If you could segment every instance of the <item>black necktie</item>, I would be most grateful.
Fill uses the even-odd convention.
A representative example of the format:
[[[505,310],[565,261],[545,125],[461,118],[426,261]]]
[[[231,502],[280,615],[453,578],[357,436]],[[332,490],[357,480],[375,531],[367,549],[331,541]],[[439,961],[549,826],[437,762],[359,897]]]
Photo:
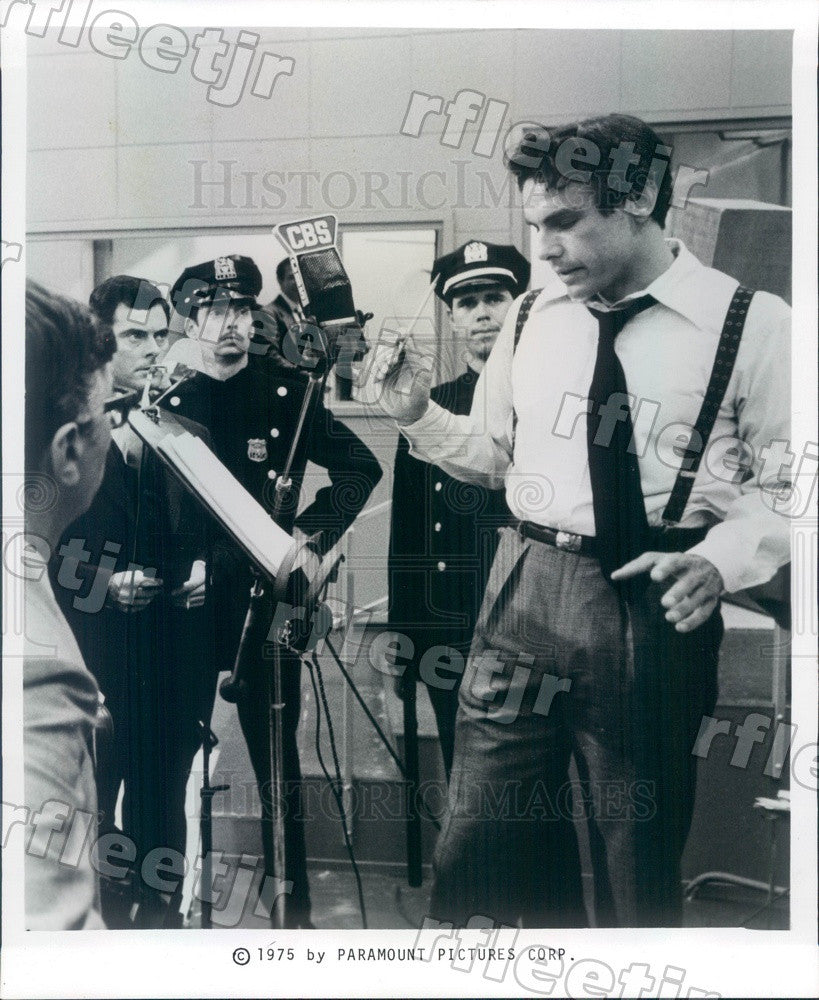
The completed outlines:
[[[587,420],[588,456],[598,551],[602,570],[607,580],[613,570],[646,551],[648,529],[637,455],[628,450],[633,431],[624,372],[614,348],[616,336],[633,316],[654,304],[656,300],[649,295],[633,300],[625,308],[604,312],[589,310],[598,321],[599,329],[598,349],[589,395],[593,406]]]

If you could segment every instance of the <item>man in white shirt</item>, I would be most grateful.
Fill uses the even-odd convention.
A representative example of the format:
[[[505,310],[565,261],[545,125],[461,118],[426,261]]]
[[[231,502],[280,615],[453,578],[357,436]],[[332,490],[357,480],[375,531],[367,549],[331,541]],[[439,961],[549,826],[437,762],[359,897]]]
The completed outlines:
[[[91,745],[99,703],[99,690],[80,653],[72,633],[55,600],[47,572],[48,559],[64,528],[89,506],[101,482],[111,432],[108,417],[112,379],[110,361],[116,346],[110,329],[98,327],[83,306],[29,283],[26,298],[26,362],[25,465],[32,489],[26,512],[26,546],[20,574],[25,580],[26,637],[23,684],[25,803],[35,830],[27,843],[25,863],[26,927],[33,930],[65,930],[103,927],[99,912],[98,881],[87,850],[69,849],[69,835],[76,823],[92,826],[98,810]]]
[[[462,683],[448,816],[437,848],[433,916],[462,923],[477,915],[535,926],[575,922],[580,895],[576,845],[568,816],[588,823],[597,926],[673,925],[681,922],[680,859],[691,820],[695,775],[691,750],[702,717],[714,708],[720,635],[719,595],[768,581],[789,556],[789,524],[776,510],[776,486],[783,477],[777,444],[789,441],[789,308],[769,293],[754,294],[730,379],[682,516],[673,517],[669,501],[688,446],[696,451],[695,428],[737,281],[702,265],[680,243],[663,238],[671,191],[670,149],[640,120],[612,114],[551,131],[535,128],[525,136],[508,161],[522,191],[525,220],[536,230],[536,247],[565,283],[565,295],[551,290],[513,306],[481,377],[470,416],[453,416],[428,402],[430,360],[409,349],[403,366],[385,377],[381,399],[419,455],[463,480],[504,488],[517,527],[503,530]],[[573,756],[581,781],[572,788],[566,776]]]

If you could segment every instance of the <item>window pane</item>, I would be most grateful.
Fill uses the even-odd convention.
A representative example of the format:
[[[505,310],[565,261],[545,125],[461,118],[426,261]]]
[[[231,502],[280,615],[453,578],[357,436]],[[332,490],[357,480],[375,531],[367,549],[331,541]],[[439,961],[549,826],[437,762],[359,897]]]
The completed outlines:
[[[436,254],[437,234],[435,229],[367,229],[347,228],[342,233],[342,256],[352,284],[356,308],[374,314],[366,328],[367,341],[372,345],[376,343],[383,327],[399,332],[407,330],[416,317],[415,332],[424,338],[435,334],[435,299],[429,292],[431,270]],[[337,398],[350,398],[348,388],[337,378]]]

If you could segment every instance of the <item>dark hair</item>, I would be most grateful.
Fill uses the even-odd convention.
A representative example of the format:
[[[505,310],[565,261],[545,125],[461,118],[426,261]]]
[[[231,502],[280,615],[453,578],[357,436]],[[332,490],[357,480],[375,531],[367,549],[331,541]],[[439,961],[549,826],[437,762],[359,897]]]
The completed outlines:
[[[116,349],[116,342],[110,327],[97,321],[86,307],[70,299],[50,293],[36,283],[28,281],[26,291],[25,364],[25,463],[27,472],[38,469],[44,453],[60,426],[75,419],[86,404],[93,375],[111,359]]]
[[[170,321],[170,306],[160,288],[151,281],[128,275],[117,275],[105,280],[92,291],[89,300],[89,305],[94,314],[104,323],[112,325],[115,309],[121,304],[142,310],[147,310],[157,303],[161,305],[167,320]]]
[[[657,194],[650,217],[663,228],[672,196],[671,147],[664,143],[651,127],[638,118],[619,114],[610,114],[564,125],[550,130],[543,126],[528,127],[514,149],[506,153],[506,165],[515,177],[520,189],[528,178],[555,190],[572,181],[588,182],[595,192],[597,209],[605,216],[628,200],[639,200],[648,178],[653,178],[657,187]]]
[[[276,278],[280,285],[281,283],[286,267],[293,267],[289,257],[285,256],[276,266]]]

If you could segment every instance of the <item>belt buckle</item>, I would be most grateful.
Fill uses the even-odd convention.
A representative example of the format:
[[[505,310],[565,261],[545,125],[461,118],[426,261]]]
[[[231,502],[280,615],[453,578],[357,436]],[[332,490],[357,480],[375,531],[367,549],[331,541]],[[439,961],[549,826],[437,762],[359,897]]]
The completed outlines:
[[[555,546],[559,549],[575,553],[580,552],[582,545],[582,536],[564,531],[557,531],[555,537]]]

